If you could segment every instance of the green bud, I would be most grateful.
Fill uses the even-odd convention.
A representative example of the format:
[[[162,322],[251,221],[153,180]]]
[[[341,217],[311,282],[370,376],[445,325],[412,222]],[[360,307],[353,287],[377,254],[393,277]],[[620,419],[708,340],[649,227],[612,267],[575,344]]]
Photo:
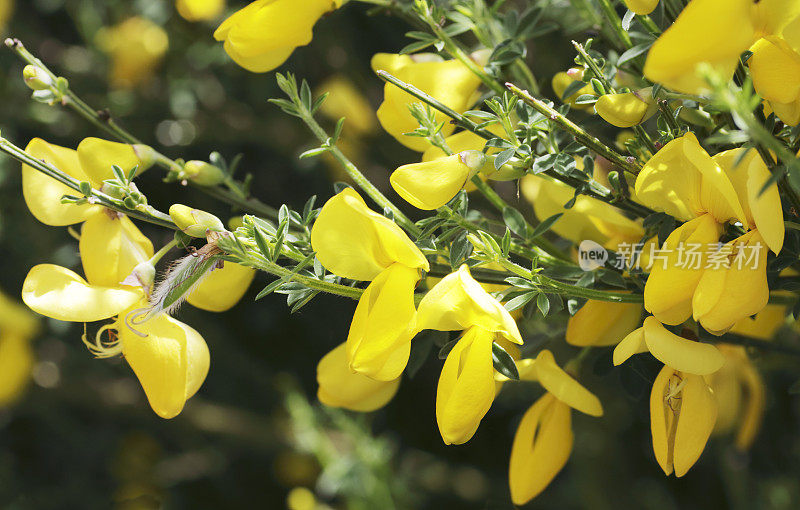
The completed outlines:
[[[203,186],[213,186],[222,183],[225,177],[224,172],[219,168],[204,161],[193,160],[186,163],[183,168],[183,177],[196,184]]]
[[[139,174],[152,166],[155,161],[155,157],[156,151],[150,146],[142,144],[135,144],[132,146],[136,156],[140,162],[137,174]]]
[[[212,214],[180,204],[175,204],[170,207],[169,212],[171,218],[182,232],[192,237],[205,238],[209,232],[225,232],[224,226],[220,219]]]
[[[148,295],[153,286],[156,274],[156,270],[153,264],[149,259],[138,264],[126,278],[122,281],[122,285],[127,285],[137,287],[142,287]]]
[[[79,185],[80,191],[86,196],[92,196],[93,194],[92,187],[91,183],[90,183],[86,181],[82,181]]]
[[[31,89],[36,91],[39,90],[46,90],[53,86],[53,82],[49,75],[44,70],[37,66],[31,65],[27,65],[23,70],[23,78],[26,85]]]

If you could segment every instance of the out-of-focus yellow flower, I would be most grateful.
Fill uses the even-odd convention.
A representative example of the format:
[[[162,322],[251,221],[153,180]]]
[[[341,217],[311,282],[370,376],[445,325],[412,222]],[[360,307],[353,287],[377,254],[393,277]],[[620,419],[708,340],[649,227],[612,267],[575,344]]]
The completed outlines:
[[[309,44],[313,36],[312,30],[318,19],[324,14],[336,9],[342,5],[342,0],[306,0],[300,5],[291,0],[256,0],[227,18],[215,31],[214,38],[218,41],[224,41],[224,49],[237,64],[250,71],[260,73],[272,70],[284,63],[289,57],[295,48]]]
[[[425,55],[401,56],[378,54],[372,58],[372,70],[383,70],[416,87],[430,95],[457,112],[463,113],[474,103],[481,80],[458,60],[434,60]],[[402,144],[411,149],[422,152],[428,149],[430,145],[426,139],[403,135],[415,130],[419,125],[408,109],[409,105],[420,101],[394,85],[387,83],[384,89],[384,99],[377,112],[378,119],[385,130]],[[437,122],[445,122],[440,134],[447,138],[456,127],[448,122],[449,118],[441,112],[435,111]]]
[[[176,8],[179,14],[185,19],[192,22],[214,20],[218,18],[222,14],[225,7],[225,0],[176,0]]]
[[[187,297],[187,302],[191,305],[206,311],[221,312],[228,310],[241,300],[254,278],[256,273],[255,269],[230,262],[225,262],[224,267],[212,270]]]
[[[698,283],[692,300],[693,317],[708,331],[717,335],[724,334],[738,321],[761,311],[767,304],[769,296],[766,274],[767,247],[758,230],[753,230],[722,246],[709,263]]]
[[[739,425],[735,435],[735,444],[738,449],[744,451],[749,449],[760,428],[765,408],[765,386],[761,377],[748,357],[743,347],[722,344],[718,347],[725,357],[725,364],[720,370],[709,377],[708,382],[718,403],[719,412],[714,430],[714,434],[727,434]]]
[[[649,351],[655,358],[668,366],[685,373],[699,375],[706,375],[714,373],[721,368],[724,362],[723,356],[714,345],[686,339],[670,332],[655,317],[646,317],[643,326],[632,332],[621,341],[614,350],[613,357],[613,362],[615,366],[622,363],[635,354]]]
[[[286,498],[287,510],[315,510],[317,507],[317,499],[312,491],[304,487],[294,487],[289,493]]]
[[[405,200],[415,207],[424,210],[434,210],[444,205],[454,198],[457,194],[480,168],[472,163],[471,153],[483,154],[476,151],[453,154],[449,157],[400,166],[391,175],[390,182],[394,190]]]
[[[344,342],[324,356],[317,366],[318,398],[323,404],[333,407],[339,407],[362,412],[369,412],[380,408],[387,404],[394,396],[399,388],[400,378],[389,381],[378,381],[350,370],[346,346]]]
[[[77,151],[52,144],[35,137],[29,143],[25,150],[32,157],[46,161],[77,180],[90,182],[95,189],[101,189],[103,179],[112,178],[112,165],[118,165],[126,172],[137,164],[141,172],[149,166],[147,161],[136,155],[146,152],[144,146],[133,146],[104,140],[87,138],[81,145],[83,151]],[[61,204],[62,195],[74,195],[75,191],[27,165],[22,165],[22,177],[23,195],[30,212],[42,223],[53,226],[64,226],[82,222],[95,214],[102,213],[103,207],[87,204],[81,205]],[[90,154],[89,147],[104,155],[102,160]]]
[[[443,331],[467,330],[447,356],[438,384],[436,409],[437,421],[441,435],[446,444],[462,444],[473,436],[484,416],[491,406],[496,390],[492,357],[492,344],[496,338],[503,338],[512,343],[523,344],[515,321],[501,304],[493,298],[472,278],[466,265],[462,265],[459,270],[445,277],[430,290],[420,302],[417,318],[417,330],[432,329]]]
[[[700,456],[714,427],[717,415],[717,402],[711,389],[701,376],[682,372],[666,365],[658,375],[653,385],[650,400],[650,411],[653,448],[657,461],[667,476],[674,471],[676,476],[680,477],[686,474]]]
[[[797,125],[800,120],[800,47],[794,47],[781,37],[771,36],[757,41],[751,49],[753,53],[748,62],[755,90],[766,100],[779,118],[788,125]],[[800,17],[796,23],[800,25]]]
[[[568,320],[566,334],[567,343],[578,346],[607,346],[616,345],[639,325],[643,309],[642,305],[637,303],[617,303],[595,300],[588,300],[580,310]]]
[[[39,326],[35,316],[28,310],[13,301],[4,294],[0,292],[0,409],[18,400],[23,393],[30,379],[34,361],[34,353],[31,343],[32,337],[37,333]]]
[[[731,220],[736,220],[747,223],[742,206],[737,196],[736,190],[725,172],[716,161],[712,159],[700,145],[695,135],[689,131],[685,136],[674,139],[657,152],[647,163],[637,177],[635,185],[636,196],[642,203],[656,210],[665,212],[685,222],[709,212],[719,224]]]
[[[0,34],[4,33],[7,24],[10,20],[13,14],[14,2],[13,0],[0,0]]]
[[[356,191],[348,188],[332,198],[324,205],[312,229],[311,242],[321,264],[336,275],[351,279],[372,281],[359,300],[350,329],[346,345],[350,369],[379,380],[387,381],[397,379],[406,365],[410,352],[410,341],[414,334],[416,312],[413,299],[413,290],[420,277],[419,269],[429,270],[429,265],[423,254],[394,222],[370,210]]]
[[[554,91],[558,98],[563,102],[569,105],[573,108],[584,111],[588,113],[594,113],[594,106],[590,104],[577,104],[574,100],[583,95],[594,95],[594,90],[591,85],[587,84],[565,99],[563,95],[571,84],[577,81],[581,81],[583,77],[583,69],[573,68],[565,72],[560,72],[554,75],[551,84]]]
[[[370,136],[375,130],[377,120],[373,109],[363,94],[349,79],[342,75],[334,75],[321,84],[317,89],[320,95],[325,92],[330,93],[320,108],[320,113],[337,122],[342,117],[346,118],[344,132],[359,136]]]
[[[759,312],[753,317],[746,317],[739,320],[730,330],[731,333],[752,337],[763,340],[771,340],[777,332],[786,322],[786,306],[780,305],[772,305],[768,304],[764,309]]]
[[[161,62],[169,46],[168,35],[160,26],[145,18],[139,17],[132,17],[115,26],[104,28],[97,32],[96,41],[99,47],[111,57],[111,63],[110,84],[116,88],[133,88],[149,80]]]
[[[614,94],[607,94],[600,97],[594,105],[596,113],[609,123],[617,127],[624,128],[635,126],[644,122],[654,115],[658,108],[657,104],[652,95],[652,87],[633,92]]]
[[[785,230],[782,206],[777,185],[774,181],[767,189],[763,189],[765,183],[771,179],[771,173],[761,157],[755,150],[751,150],[745,154],[746,149],[741,148],[722,152],[712,158],[725,172],[733,185],[743,209],[746,221],[745,228],[757,229],[767,246],[776,254],[780,251],[783,245]]]
[[[628,218],[612,205],[584,195],[578,196],[572,208],[567,209],[563,206],[575,196],[574,189],[563,183],[541,176],[529,175],[520,180],[522,194],[533,206],[537,218],[542,221],[558,213],[564,213],[554,224],[551,229],[560,236],[577,243],[587,240],[591,240],[609,248],[615,248],[621,242],[639,243],[645,232],[640,223]]]
[[[694,94],[709,89],[705,80],[697,74],[697,67],[702,63],[707,63],[722,76],[731,77],[738,63],[741,53],[751,45],[756,35],[750,13],[753,0],[693,0],[683,10],[673,25],[664,32],[650,49],[644,69],[645,78],[679,92]]]
[[[623,0],[627,8],[636,14],[641,15],[646,15],[650,13],[655,9],[658,4],[658,0]]]
[[[512,500],[515,505],[523,505],[541,493],[562,469],[570,456],[574,438],[571,426],[571,414],[570,407],[547,392],[525,413],[517,429],[512,447],[509,465],[509,481]]]

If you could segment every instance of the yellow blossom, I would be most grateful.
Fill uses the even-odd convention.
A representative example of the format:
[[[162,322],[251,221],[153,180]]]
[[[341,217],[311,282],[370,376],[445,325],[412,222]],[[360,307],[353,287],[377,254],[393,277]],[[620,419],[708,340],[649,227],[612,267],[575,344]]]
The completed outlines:
[[[224,41],[224,49],[235,62],[247,70],[258,73],[270,71],[284,63],[289,57],[295,48],[309,44],[313,38],[312,29],[321,16],[341,6],[343,0],[306,0],[300,5],[291,0],[256,0],[227,18],[215,31],[214,38],[218,41]]]
[[[345,75],[334,75],[321,84],[318,88],[320,94],[325,93],[329,94],[320,108],[320,113],[336,122],[342,117],[346,118],[343,132],[361,136],[370,136],[376,128],[376,117],[373,109],[361,91]]]
[[[800,46],[793,47],[785,39],[775,36],[770,36],[757,41],[751,49],[753,53],[748,61],[754,88],[769,104],[779,118],[788,125],[797,125],[800,120]],[[795,24],[800,24],[799,18]]]
[[[615,345],[636,328],[639,324],[643,310],[642,305],[637,303],[618,303],[595,300],[589,300],[567,321],[566,340],[569,344],[579,346],[608,346]]]
[[[110,81],[112,86],[118,88],[133,88],[148,81],[161,62],[168,48],[169,44],[167,33],[158,25],[145,18],[139,17],[132,17],[115,26],[104,28],[97,32],[96,41],[99,47],[111,57],[111,66]]]
[[[564,99],[563,95],[571,84],[577,81],[581,81],[583,77],[583,69],[573,68],[566,72],[560,72],[554,75],[551,83],[553,90],[558,98],[563,102],[570,105],[574,109],[585,111],[588,113],[594,113],[594,106],[590,104],[577,104],[574,100],[583,95],[594,95],[594,90],[588,83],[577,91],[572,94],[568,97]]]
[[[747,336],[763,340],[771,340],[779,329],[786,323],[786,306],[769,304],[765,308],[753,317],[746,317],[737,321],[735,325],[730,329],[731,333]]]
[[[368,412],[381,408],[393,398],[399,388],[400,378],[389,381],[378,381],[352,371],[348,367],[346,347],[344,343],[338,346],[323,357],[317,367],[318,399],[324,404],[331,407],[341,407],[355,411]]]
[[[414,288],[420,277],[419,269],[429,270],[429,265],[423,254],[394,222],[368,209],[362,198],[353,190],[348,188],[332,198],[324,205],[312,229],[311,242],[321,264],[336,275],[346,278],[372,281],[359,300],[347,338],[346,347],[350,369],[376,379],[385,381],[397,379],[406,365],[410,352],[410,341],[414,334],[416,312],[413,299]]]
[[[571,425],[571,414],[570,407],[556,398],[552,394],[546,393],[525,413],[517,429],[513,442],[509,465],[509,481],[512,500],[515,505],[523,505],[541,493],[562,469],[570,456],[574,438]]]
[[[212,270],[187,297],[187,302],[192,305],[203,310],[215,312],[222,312],[231,308],[240,301],[255,277],[256,271],[252,268],[231,262],[225,262],[223,267]]]
[[[659,321],[652,317],[646,317],[643,326],[633,331],[620,342],[614,350],[613,357],[613,362],[615,366],[622,363],[635,354],[649,351],[653,356],[666,365],[687,374],[704,375],[712,374],[721,368],[724,362],[723,356],[714,345],[686,339],[668,331]]]
[[[412,205],[423,210],[434,210],[444,205],[453,199],[456,195],[479,169],[476,164],[471,164],[470,153],[483,154],[477,151],[464,151],[466,152],[435,160],[405,165],[397,168],[390,177],[390,182],[395,191],[404,199]]]
[[[658,107],[655,99],[652,95],[651,87],[632,92],[613,94],[607,94],[600,97],[594,105],[596,113],[609,123],[617,127],[624,128],[635,126],[644,122],[654,115]]]
[[[712,391],[701,376],[682,372],[666,365],[661,371],[653,384],[650,400],[650,411],[653,448],[657,461],[667,476],[674,471],[676,476],[681,477],[691,468],[700,456],[713,429],[717,415],[717,403]]]
[[[185,19],[192,22],[200,21],[215,20],[222,14],[225,7],[225,0],[176,0],[176,8],[179,14]]]
[[[420,58],[413,56],[405,58],[394,58],[390,55],[378,54],[372,60],[372,70],[383,70],[427,93],[460,114],[469,109],[476,99],[477,90],[480,85],[480,79],[458,60],[435,61],[426,57]],[[377,112],[378,119],[385,130],[402,144],[411,149],[421,152],[425,151],[431,145],[423,138],[403,135],[413,131],[420,125],[407,108],[411,104],[420,101],[394,85],[387,83],[384,89],[384,99]],[[440,133],[444,136],[449,136],[454,129],[447,116],[440,112],[435,112],[437,121],[445,123]]]
[[[725,357],[725,363],[722,369],[710,376],[708,382],[718,403],[719,411],[714,434],[726,434],[737,428],[735,435],[735,444],[738,449],[744,451],[748,450],[760,429],[765,407],[766,390],[763,380],[747,355],[744,347],[721,344],[719,348]]]
[[[588,415],[598,417],[603,415],[603,409],[600,400],[565,371],[558,366],[551,351],[543,349],[534,360],[522,360],[517,363],[520,373],[520,380],[537,381],[551,394],[570,407]]]

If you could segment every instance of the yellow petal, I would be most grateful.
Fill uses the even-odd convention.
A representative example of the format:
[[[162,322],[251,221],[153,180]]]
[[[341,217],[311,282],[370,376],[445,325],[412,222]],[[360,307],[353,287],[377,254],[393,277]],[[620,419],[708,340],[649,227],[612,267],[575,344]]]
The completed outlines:
[[[646,121],[654,114],[657,108],[652,93],[652,89],[648,88],[641,91],[615,94],[607,94],[600,97],[595,104],[595,111],[607,122],[617,127],[625,128],[634,126]]]
[[[462,264],[459,270],[448,275],[433,287],[419,303],[417,319],[417,330],[432,329],[443,331],[465,330],[476,325],[484,330],[498,333],[514,343],[523,344],[517,325],[506,309],[483,289],[472,277],[467,266]]]
[[[722,264],[715,265],[705,270],[697,286],[693,299],[693,316],[707,331],[717,334],[722,334],[740,320],[760,312],[767,304],[769,296],[766,274],[767,247],[757,230],[754,230],[728,243],[720,250],[720,254],[728,254]]]
[[[707,90],[708,86],[703,79],[696,74],[696,68],[701,63],[707,63],[724,77],[731,78],[738,61],[740,54],[750,46],[755,36],[755,30],[750,16],[751,0],[693,0],[683,10],[675,22],[664,32],[650,49],[644,69],[645,78],[679,92],[694,94]]]
[[[42,223],[53,226],[61,226],[75,224],[83,221],[92,214],[100,210],[100,206],[86,205],[61,204],[61,197],[65,195],[77,196],[79,193],[27,165],[22,165],[22,177],[23,195],[26,203],[32,214]],[[33,138],[25,149],[28,154],[37,159],[44,160],[69,175],[80,181],[89,181],[89,177],[81,170],[76,151],[48,143],[41,139]]]
[[[755,150],[748,151],[743,148],[725,151],[712,157],[726,173],[734,187],[741,203],[748,223],[745,227],[758,229],[765,242],[772,251],[777,254],[782,249],[785,231],[783,213],[777,183],[773,183],[761,193],[763,186],[770,179],[771,174],[763,160]]]
[[[598,398],[558,366],[551,352],[546,349],[540,352],[536,359],[535,368],[538,381],[545,389],[559,400],[579,411],[592,416],[602,416],[603,412],[602,405]]]
[[[14,332],[5,332],[0,335],[0,409],[16,401],[23,393],[30,379],[34,361],[34,352],[29,338]]]
[[[200,21],[217,19],[222,13],[225,7],[225,0],[176,0],[176,8],[179,14],[185,19],[189,21]]]
[[[424,210],[434,210],[448,203],[463,188],[473,170],[463,162],[458,154],[454,154],[449,157],[432,161],[405,165],[399,167],[391,174],[390,181],[393,189],[405,200],[415,207]]]
[[[748,450],[752,444],[760,428],[765,411],[766,389],[763,380],[744,352],[742,352],[744,359],[739,374],[746,396],[744,409],[742,409],[741,423],[735,439],[735,446],[742,451]]]
[[[42,264],[33,267],[27,275],[22,287],[22,297],[25,304],[38,313],[58,320],[76,322],[91,322],[106,319],[118,314],[140,300],[142,296],[141,290],[127,290],[123,288],[106,287],[89,285],[84,279],[68,269],[50,264]]]
[[[651,354],[664,364],[687,374],[706,375],[713,373],[721,368],[724,363],[724,358],[720,352],[714,345],[685,339],[668,331],[659,321],[652,317],[647,317],[644,322],[644,337],[647,347]]]
[[[777,37],[762,38],[751,47],[753,54],[748,61],[753,81],[753,85],[757,93],[767,100],[782,103],[790,103],[800,98],[800,54],[796,53],[785,41]]]
[[[78,156],[81,167],[94,183],[100,185],[105,180],[115,178],[112,169],[113,164],[119,166],[126,175],[133,167],[138,166],[137,175],[146,170],[146,165],[138,156],[132,145],[90,137],[82,140],[77,149]]]
[[[415,325],[414,288],[419,278],[419,271],[397,263],[384,270],[369,286],[359,300],[346,342],[349,366],[353,371],[377,380],[390,381],[398,378],[407,365]]]
[[[587,84],[571,95],[567,98],[563,98],[563,94],[570,85],[576,81],[580,80],[582,76],[582,70],[572,69],[572,73],[562,72],[556,73],[551,81],[551,85],[556,95],[572,108],[585,111],[589,113],[593,113],[594,109],[592,105],[579,105],[574,101],[582,95],[595,95],[594,91],[590,84]]]
[[[393,398],[399,388],[400,378],[390,381],[377,381],[363,375],[352,372],[348,367],[345,343],[342,343],[323,357],[317,366],[318,398],[323,404],[332,407],[340,407],[361,412],[371,412],[384,406]]]
[[[233,307],[243,296],[249,287],[256,273],[254,269],[231,262],[226,262],[222,268],[215,269],[207,276],[201,282],[188,296],[187,301],[191,305],[206,311],[223,312]]]
[[[469,440],[475,433],[483,417],[490,408],[495,395],[495,385],[493,376],[492,347],[493,334],[478,327],[471,327],[462,337],[447,356],[438,382],[436,404],[436,414],[438,426],[445,444],[462,444]]]
[[[320,108],[320,113],[335,121],[342,117],[346,117],[344,132],[368,135],[375,131],[378,123],[373,109],[361,90],[349,79],[343,75],[336,75],[326,81],[318,87],[319,95],[325,92],[330,93]]]
[[[165,314],[162,314],[137,326],[137,330],[147,336],[141,337],[129,329],[124,323],[123,316],[117,326],[123,354],[139,380],[153,410],[161,417],[167,419],[177,416],[182,410],[187,400],[196,393],[204,381],[209,369],[210,359],[208,348],[203,338],[197,331]]]
[[[509,481],[512,500],[515,505],[524,505],[544,490],[566,464],[572,449],[573,439],[570,408],[549,394],[544,394],[525,414],[517,429],[512,446],[509,467]]]
[[[659,373],[653,384],[650,397],[650,413],[652,444],[656,460],[666,475],[670,475],[673,471],[672,446],[674,437],[672,437],[675,419],[675,413],[668,403],[669,382],[675,373],[674,369],[668,366],[664,366]]]
[[[594,300],[588,300],[580,310],[568,320],[566,334],[567,343],[577,346],[605,346],[616,345],[639,325],[643,308],[641,304],[635,303],[617,303]]]
[[[401,68],[414,63],[414,59],[409,55],[403,54],[377,53],[371,58],[371,67],[373,71],[382,70],[394,76],[396,76]]]
[[[87,281],[92,285],[110,287],[117,287],[132,271],[137,265],[153,256],[153,245],[126,216],[109,211],[93,215],[82,225],[79,245],[82,262]]]
[[[692,299],[709,257],[709,244],[717,242],[721,229],[719,224],[709,215],[704,215],[686,223],[671,233],[668,237],[658,255],[651,258],[652,267],[644,291],[644,299],[645,309],[655,316],[661,322],[672,325],[680,324],[692,316]]]
[[[785,32],[791,26],[794,19],[796,24],[800,11],[800,3],[796,0],[760,0],[752,3],[752,19],[757,32],[757,37],[763,37],[771,35],[779,35]]]
[[[658,0],[624,0],[626,7],[633,12],[639,15],[646,15],[652,12],[658,4]]]
[[[765,308],[754,317],[747,317],[739,320],[729,332],[755,338],[765,340],[770,340],[774,337],[776,332],[786,323],[786,306],[768,304]]]
[[[312,246],[317,253],[317,257],[324,267],[338,276],[359,280],[371,280],[393,263],[398,262],[412,268],[421,268],[427,271],[430,266],[421,252],[401,229],[391,220],[368,209],[362,198],[354,190],[347,188],[329,200],[323,207],[314,224],[311,235]]]
[[[470,107],[475,99],[475,94],[480,84],[480,79],[458,60],[412,62],[396,69],[397,78],[416,87],[430,95],[457,112],[462,113]],[[420,125],[408,110],[408,105],[420,102],[408,93],[391,84],[386,83],[384,90],[384,99],[377,112],[379,122],[387,132],[408,148],[421,152],[425,151],[430,145],[425,138],[405,136],[404,133],[412,132]],[[440,134],[446,137],[453,132],[455,126],[449,123],[449,117],[435,110],[436,122],[445,122]]]
[[[0,330],[4,333],[13,333],[25,337],[33,337],[39,330],[40,326],[38,317],[34,314],[26,307],[1,292],[0,293]]]
[[[701,376],[689,374],[681,374],[685,379],[685,384],[681,392],[681,398],[680,409],[674,442],[673,462],[676,476],[681,477],[690,469],[700,456],[713,430],[717,414],[717,404],[710,389]]]
[[[613,364],[616,366],[620,365],[632,356],[639,353],[647,352],[647,347],[644,338],[644,328],[640,327],[630,333],[618,343],[613,352]]]

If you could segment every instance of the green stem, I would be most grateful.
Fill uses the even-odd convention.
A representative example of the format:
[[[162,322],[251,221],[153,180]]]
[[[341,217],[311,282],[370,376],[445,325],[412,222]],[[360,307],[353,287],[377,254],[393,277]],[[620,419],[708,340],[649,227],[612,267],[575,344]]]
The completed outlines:
[[[624,49],[629,49],[633,47],[633,44],[629,34],[624,29],[622,26],[622,21],[614,8],[611,4],[610,0],[597,0],[604,15],[610,24],[615,34],[620,41]]]

